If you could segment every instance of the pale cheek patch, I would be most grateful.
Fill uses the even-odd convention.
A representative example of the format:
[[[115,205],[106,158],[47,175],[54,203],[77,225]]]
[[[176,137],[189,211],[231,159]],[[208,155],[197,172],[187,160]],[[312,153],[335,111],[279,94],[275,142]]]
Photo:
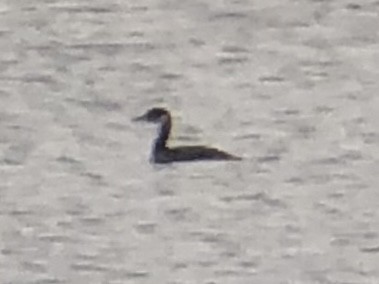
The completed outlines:
[[[168,115],[162,115],[160,119],[162,123],[164,123],[168,122],[169,118]]]

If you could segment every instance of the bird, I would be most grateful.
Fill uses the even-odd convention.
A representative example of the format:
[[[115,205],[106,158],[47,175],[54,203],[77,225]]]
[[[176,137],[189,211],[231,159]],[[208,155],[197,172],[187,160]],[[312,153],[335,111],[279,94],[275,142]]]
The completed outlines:
[[[167,144],[170,135],[172,124],[171,114],[166,108],[155,107],[148,110],[140,116],[134,118],[133,121],[142,121],[159,124],[159,128],[158,135],[154,141],[154,142],[151,154],[151,162],[158,164],[164,164],[176,162],[201,161],[210,160],[217,161],[224,160],[235,161],[242,160],[242,158],[212,147],[204,146],[187,146],[169,147]]]

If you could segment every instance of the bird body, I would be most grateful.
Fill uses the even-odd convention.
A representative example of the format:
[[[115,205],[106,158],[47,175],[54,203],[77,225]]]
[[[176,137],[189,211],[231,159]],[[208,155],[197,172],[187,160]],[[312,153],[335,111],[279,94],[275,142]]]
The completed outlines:
[[[155,139],[152,152],[152,161],[155,163],[162,163],[183,162],[190,161],[213,160],[241,160],[241,158],[215,148],[204,146],[182,146],[170,148],[167,144],[171,130],[172,122],[170,113],[166,109],[160,108],[152,108],[141,116],[134,119],[134,121],[146,121],[160,124],[160,127],[158,137]]]

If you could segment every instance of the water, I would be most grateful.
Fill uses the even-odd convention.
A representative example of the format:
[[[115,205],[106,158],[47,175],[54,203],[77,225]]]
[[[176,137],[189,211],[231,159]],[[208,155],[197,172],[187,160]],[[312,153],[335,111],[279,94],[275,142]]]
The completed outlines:
[[[168,283],[172,284],[261,283],[269,284],[310,283],[366,284],[379,283],[379,177],[378,81],[379,69],[379,4],[374,1],[246,1],[147,1],[88,1],[21,0],[0,2],[0,50],[1,54],[0,93],[0,283]],[[131,123],[131,118],[156,105],[173,109],[175,126],[172,144],[204,144],[214,145],[246,158],[240,163],[192,163],[168,166],[154,166],[148,163],[151,140],[156,133],[152,126]]]

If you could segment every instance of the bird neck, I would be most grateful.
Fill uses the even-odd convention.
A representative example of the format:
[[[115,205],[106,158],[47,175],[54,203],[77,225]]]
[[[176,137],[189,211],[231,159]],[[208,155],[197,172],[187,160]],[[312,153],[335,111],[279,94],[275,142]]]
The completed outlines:
[[[155,140],[154,147],[155,152],[156,150],[165,149],[167,146],[167,141],[169,137],[171,129],[171,124],[172,124],[170,115],[168,114],[161,118],[161,124],[159,130],[158,136]]]

